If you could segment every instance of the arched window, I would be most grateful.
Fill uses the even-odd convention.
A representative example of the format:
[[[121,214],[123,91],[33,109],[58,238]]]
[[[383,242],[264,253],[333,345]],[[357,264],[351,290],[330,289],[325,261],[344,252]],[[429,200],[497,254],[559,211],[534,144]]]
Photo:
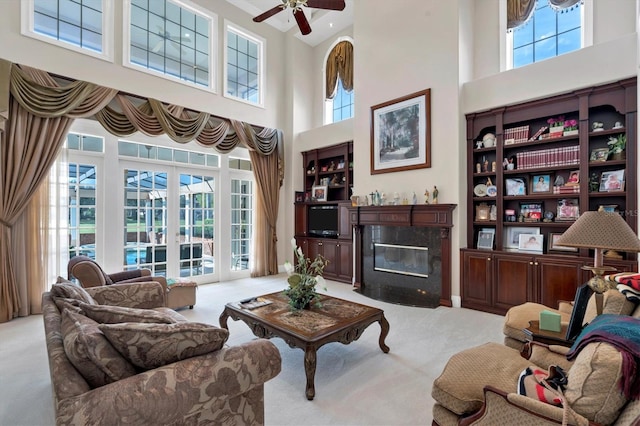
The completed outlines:
[[[328,54],[325,64],[325,114],[324,123],[329,124],[353,117],[353,45],[351,41],[342,39],[337,41]]]

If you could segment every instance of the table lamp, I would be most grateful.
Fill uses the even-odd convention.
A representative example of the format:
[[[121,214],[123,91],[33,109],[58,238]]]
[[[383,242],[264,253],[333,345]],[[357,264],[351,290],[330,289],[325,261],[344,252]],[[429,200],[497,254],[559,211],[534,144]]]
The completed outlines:
[[[609,285],[601,275],[606,271],[615,271],[615,268],[603,266],[603,250],[616,250],[624,252],[640,252],[640,240],[637,235],[620,215],[615,212],[606,212],[602,207],[597,211],[589,211],[584,213],[561,235],[556,244],[562,246],[594,249],[594,267],[584,266],[583,269],[591,270],[594,275],[587,284],[595,291],[597,315],[602,314],[603,298],[603,293],[609,289]]]

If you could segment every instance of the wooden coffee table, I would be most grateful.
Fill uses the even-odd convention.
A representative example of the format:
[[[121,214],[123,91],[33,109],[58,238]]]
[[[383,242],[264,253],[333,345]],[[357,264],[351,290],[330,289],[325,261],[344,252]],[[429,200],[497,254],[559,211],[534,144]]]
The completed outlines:
[[[306,398],[312,400],[315,395],[314,379],[316,367],[316,352],[322,346],[331,342],[339,342],[347,344],[359,339],[365,329],[374,322],[379,322],[381,329],[379,340],[379,346],[384,353],[389,353],[389,348],[384,341],[389,331],[389,324],[384,315],[384,310],[324,295],[319,296],[322,307],[313,307],[307,310],[292,311],[288,304],[288,300],[282,291],[261,296],[258,299],[272,302],[268,305],[253,309],[243,309],[238,302],[227,303],[218,321],[221,327],[228,329],[227,320],[230,316],[234,320],[243,320],[257,337],[264,338],[280,337],[291,347],[305,350],[304,364],[307,381],[306,386]]]

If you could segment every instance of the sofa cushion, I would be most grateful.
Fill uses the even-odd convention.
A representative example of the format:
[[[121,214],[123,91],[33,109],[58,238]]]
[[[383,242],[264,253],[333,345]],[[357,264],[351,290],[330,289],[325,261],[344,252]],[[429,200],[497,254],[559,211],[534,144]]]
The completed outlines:
[[[79,300],[85,303],[90,304],[96,304],[96,303],[92,296],[83,288],[70,281],[63,279],[65,278],[58,277],[58,281],[52,285],[51,290],[51,294],[54,299],[58,297],[63,298],[74,299]]]
[[[106,324],[130,322],[149,323],[173,323],[181,321],[183,317],[171,310],[142,309],[107,305],[92,305],[80,302],[79,306],[86,316],[101,324]],[[170,313],[174,312],[176,315]]]
[[[616,289],[610,289],[603,294],[603,314],[630,315],[633,311],[635,307],[635,303],[627,299],[621,292]],[[584,318],[583,324],[591,322],[597,315],[597,311],[595,297],[591,297],[588,302]]]
[[[607,343],[598,342],[586,345],[578,354],[572,366],[568,372],[568,382],[565,392],[565,396],[568,403],[576,412],[593,421],[600,424],[613,424],[627,400],[621,391],[619,383],[622,376],[622,370],[623,361],[621,353],[613,346]]]
[[[137,373],[133,365],[126,360],[110,343],[99,329],[96,322],[80,314],[67,310],[63,310],[62,315],[61,329],[65,352],[69,360],[85,379],[90,386],[94,388],[132,376]]]
[[[432,389],[432,396],[436,402],[458,415],[474,412],[481,408],[484,400],[484,386],[489,385],[497,388],[515,392],[517,388],[518,379],[521,372],[530,365],[530,361],[520,356],[518,351],[495,342],[491,342],[459,352],[450,358],[441,375],[434,381]]]
[[[144,369],[152,369],[184,359],[218,350],[223,346],[229,335],[228,330],[203,323],[187,322],[169,324],[130,323],[108,324],[99,325],[100,329],[118,351],[122,353],[133,365]]]

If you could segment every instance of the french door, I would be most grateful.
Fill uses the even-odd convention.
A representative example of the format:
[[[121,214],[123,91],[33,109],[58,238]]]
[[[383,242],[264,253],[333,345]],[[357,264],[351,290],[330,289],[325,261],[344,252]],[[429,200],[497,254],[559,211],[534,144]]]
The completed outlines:
[[[121,168],[123,204],[122,223],[123,263],[124,269],[149,268],[156,275],[162,275],[168,278],[188,277],[201,282],[218,280],[218,268],[215,254],[216,216],[215,210],[216,186],[216,173],[208,171],[174,166],[166,166],[142,163],[123,162]]]

